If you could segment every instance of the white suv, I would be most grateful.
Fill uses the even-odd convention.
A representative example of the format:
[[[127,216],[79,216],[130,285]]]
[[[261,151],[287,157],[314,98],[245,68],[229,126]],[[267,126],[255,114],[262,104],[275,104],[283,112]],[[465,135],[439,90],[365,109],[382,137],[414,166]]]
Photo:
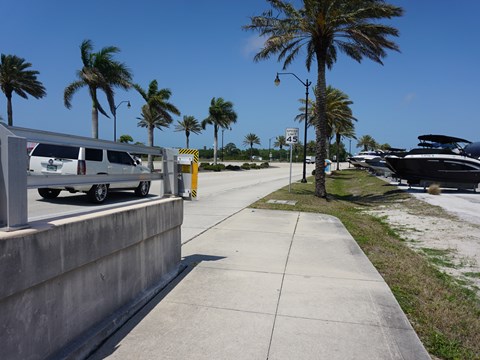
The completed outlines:
[[[68,175],[127,174],[150,173],[149,169],[141,165],[139,161],[135,161],[129,153],[122,151],[88,148],[76,146],[57,145],[41,143],[35,146],[30,154],[29,171],[30,175]],[[93,203],[100,203],[104,202],[108,195],[109,190],[114,189],[134,189],[136,195],[143,197],[149,193],[150,185],[150,181],[136,181],[134,182],[115,182],[111,184],[102,184],[45,188],[39,188],[38,193],[44,198],[51,199],[57,197],[61,190],[66,190],[72,193],[79,192],[85,192]]]

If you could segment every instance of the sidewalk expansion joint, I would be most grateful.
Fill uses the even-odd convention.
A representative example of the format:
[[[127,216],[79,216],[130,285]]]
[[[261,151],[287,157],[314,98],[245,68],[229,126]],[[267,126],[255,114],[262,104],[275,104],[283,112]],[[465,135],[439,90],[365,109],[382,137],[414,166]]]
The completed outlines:
[[[313,318],[311,317],[298,316],[279,314],[278,317],[305,320],[322,322],[331,323],[354,325],[364,326],[376,328],[387,329],[392,329],[404,331],[410,331],[414,332],[413,328],[409,327],[387,326],[380,324],[368,323],[364,323],[351,321],[347,321],[328,319]]]
[[[276,322],[278,315],[279,305],[282,293],[285,277],[287,267],[295,235],[298,226],[299,220],[301,214],[299,211],[296,221],[293,233],[291,237],[291,239],[285,263],[280,287],[278,295],[277,303],[274,318],[273,324],[268,347],[266,360],[268,360],[269,359],[273,337],[275,329]]]

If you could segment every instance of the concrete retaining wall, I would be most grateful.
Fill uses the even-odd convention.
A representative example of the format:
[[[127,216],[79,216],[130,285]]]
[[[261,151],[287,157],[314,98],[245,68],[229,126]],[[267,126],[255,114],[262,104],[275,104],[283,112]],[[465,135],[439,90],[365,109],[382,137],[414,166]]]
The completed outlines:
[[[163,199],[154,202],[44,223],[32,224],[32,228],[9,233],[0,233],[0,358],[5,359],[43,359],[51,356],[81,358],[87,354],[93,346],[114,330],[134,310],[141,306],[163,286],[178,273],[181,254],[181,234],[180,229],[183,219],[183,204],[181,199]]]

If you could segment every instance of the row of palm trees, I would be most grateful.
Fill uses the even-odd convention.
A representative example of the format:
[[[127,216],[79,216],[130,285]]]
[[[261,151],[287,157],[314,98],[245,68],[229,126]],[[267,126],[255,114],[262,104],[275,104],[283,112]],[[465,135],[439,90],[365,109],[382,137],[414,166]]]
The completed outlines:
[[[71,109],[73,96],[82,88],[87,88],[92,102],[91,114],[92,120],[92,138],[98,138],[98,123],[99,113],[109,118],[110,116],[99,101],[98,93],[103,92],[106,97],[110,113],[115,117],[117,108],[115,104],[115,90],[119,88],[125,90],[134,89],[141,95],[145,102],[141,109],[138,126],[148,128],[148,146],[154,146],[154,129],[162,129],[169,126],[173,121],[172,115],[180,116],[180,110],[170,102],[171,90],[167,88],[159,88],[157,80],[152,80],[146,89],[134,82],[131,70],[124,64],[118,61],[113,57],[121,51],[118,47],[112,46],[104,47],[95,53],[92,40],[84,40],[80,46],[82,68],[77,71],[77,79],[68,85],[64,91],[64,104],[66,108]],[[7,99],[8,126],[13,126],[12,96],[13,92],[26,99],[30,95],[38,99],[46,96],[46,91],[41,82],[37,79],[38,71],[29,69],[33,65],[14,55],[2,55],[0,65],[0,87]],[[175,131],[184,131],[187,139],[187,149],[189,145],[189,137],[191,133],[198,134],[209,125],[213,125],[214,129],[215,155],[215,164],[217,159],[218,137],[218,130],[228,128],[237,121],[237,115],[233,108],[233,103],[220,97],[211,99],[208,117],[200,123],[194,116],[186,115],[175,125]],[[149,166],[153,169],[153,158],[149,155]]]

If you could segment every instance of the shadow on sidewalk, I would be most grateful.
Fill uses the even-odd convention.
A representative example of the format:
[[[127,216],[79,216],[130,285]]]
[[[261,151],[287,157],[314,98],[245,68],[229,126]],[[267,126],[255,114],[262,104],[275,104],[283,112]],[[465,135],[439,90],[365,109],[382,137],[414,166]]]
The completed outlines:
[[[156,307],[174,288],[194,270],[196,266],[203,262],[214,261],[220,260],[226,258],[221,256],[214,256],[203,254],[193,254],[183,258],[179,266],[184,269],[164,288],[137,312],[122,326],[102,343],[92,354],[87,357],[88,360],[96,360],[103,359],[115,353],[118,348],[121,341]]]

